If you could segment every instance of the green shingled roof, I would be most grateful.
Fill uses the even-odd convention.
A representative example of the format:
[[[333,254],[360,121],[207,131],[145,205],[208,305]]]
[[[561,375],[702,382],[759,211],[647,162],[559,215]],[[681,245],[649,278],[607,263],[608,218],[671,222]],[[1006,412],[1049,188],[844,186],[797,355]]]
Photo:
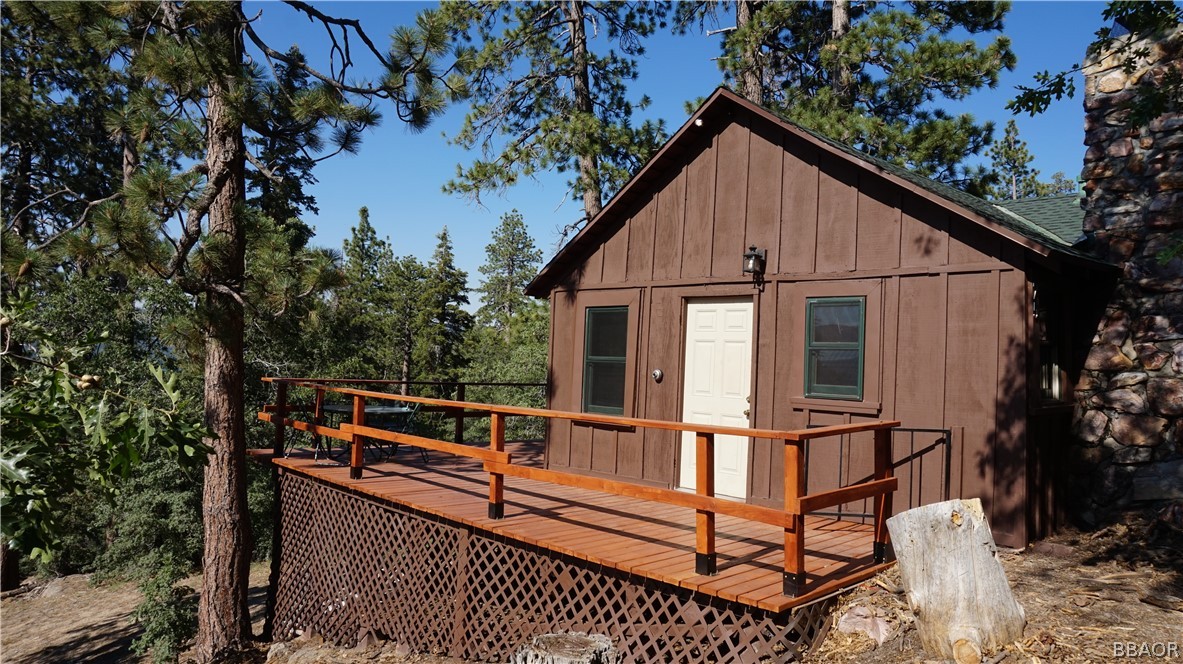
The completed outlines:
[[[1074,244],[1081,238],[1084,214],[1081,204],[1081,197],[1077,194],[998,201],[997,205],[1017,214],[1053,233],[1068,244]]]
[[[1083,212],[1075,195],[1051,197],[1026,201],[1007,201],[1007,203],[1040,203],[1021,210],[990,202],[941,182],[919,175],[903,167],[870,155],[783,118],[777,119],[831,146],[955,203],[1043,245],[1070,254],[1096,261],[1096,257],[1072,248],[1082,233]],[[1075,213],[1070,211],[1075,204]]]

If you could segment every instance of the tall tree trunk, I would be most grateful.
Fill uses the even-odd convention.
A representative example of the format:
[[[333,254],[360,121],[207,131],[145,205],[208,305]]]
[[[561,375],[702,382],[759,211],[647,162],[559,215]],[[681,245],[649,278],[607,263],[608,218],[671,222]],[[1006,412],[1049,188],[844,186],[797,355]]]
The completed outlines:
[[[565,5],[568,21],[570,25],[571,42],[574,64],[573,78],[574,110],[591,118],[595,116],[590,89],[590,77],[588,61],[588,47],[584,24],[584,0],[570,0]],[[580,182],[583,189],[583,200],[586,217],[589,221],[599,214],[603,206],[598,169],[597,141],[591,141],[592,148],[578,157]]]
[[[119,138],[122,149],[122,179],[124,190],[127,190],[139,164],[139,158],[134,141],[126,129],[120,131]]]
[[[740,95],[755,103],[761,105],[765,104],[763,80],[763,72],[760,62],[760,46],[758,41],[753,41],[744,46],[742,69],[739,72]],[[750,24],[755,13],[758,9],[758,2],[751,0],[736,0],[736,32],[742,35],[746,26]]]
[[[12,146],[18,151],[18,161],[16,171],[9,185],[12,189],[12,230],[21,239],[31,239],[32,228],[28,221],[34,211],[26,209],[33,201],[32,180],[33,167],[30,146],[23,141]],[[29,91],[29,95],[21,101],[27,104],[27,108],[33,108],[34,86],[34,68],[31,63],[26,69],[24,74],[25,84],[24,89]],[[33,44],[32,38],[26,38],[24,43]]]
[[[836,98],[844,109],[849,109],[853,107],[852,73],[849,66],[845,63],[837,53],[837,44],[850,30],[851,21],[849,0],[833,0],[832,7],[832,23],[830,39],[830,47],[835,51],[834,58],[831,68],[831,86]]]
[[[205,332],[205,419],[212,436],[205,441],[213,448],[205,474],[203,501],[204,535],[203,578],[198,617],[197,657],[200,662],[213,662],[244,648],[251,635],[247,596],[251,547],[246,495],[244,416],[244,309],[237,299],[228,293],[210,291],[204,297],[208,313]],[[225,98],[231,93],[223,83],[215,81],[209,88],[207,163],[211,173],[228,167],[231,174],[209,209],[209,235],[220,238],[216,283],[240,292],[245,272],[245,234],[239,217],[245,198],[245,150],[242,125]],[[229,22],[226,32],[233,44],[233,62],[242,63],[242,49]]]

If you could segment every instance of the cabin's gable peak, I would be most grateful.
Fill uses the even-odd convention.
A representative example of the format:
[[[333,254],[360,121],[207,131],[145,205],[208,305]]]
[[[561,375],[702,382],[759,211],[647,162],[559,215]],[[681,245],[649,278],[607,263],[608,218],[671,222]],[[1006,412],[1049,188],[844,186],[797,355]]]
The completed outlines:
[[[969,222],[1002,236],[1027,250],[1044,257],[1056,255],[1101,266],[1095,258],[1073,248],[1071,244],[1026,217],[945,184],[914,173],[905,168],[872,156],[789,121],[721,86],[713,92],[662,147],[575,237],[564,246],[539,273],[526,289],[527,294],[542,298],[593,252],[598,245],[619,229],[628,213],[652,195],[652,185],[665,176],[673,165],[685,165],[683,157],[701,144],[704,138],[718,136],[731,124],[746,116],[756,123],[765,123],[779,131],[859,169],[880,176],[893,185],[937,204]]]

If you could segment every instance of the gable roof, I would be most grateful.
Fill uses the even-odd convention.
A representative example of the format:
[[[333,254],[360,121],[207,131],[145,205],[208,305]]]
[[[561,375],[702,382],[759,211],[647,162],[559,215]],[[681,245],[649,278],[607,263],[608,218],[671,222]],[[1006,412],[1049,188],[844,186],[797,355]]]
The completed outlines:
[[[1081,196],[1077,194],[998,201],[996,205],[1027,219],[1055,235],[1067,244],[1074,245],[1083,238],[1083,227],[1084,211],[1081,205]]]
[[[786,133],[803,140],[836,157],[874,173],[1022,246],[1041,256],[1058,256],[1096,267],[1112,267],[1091,255],[1073,248],[1073,243],[1022,213],[1001,207],[948,185],[914,173],[905,168],[872,156],[789,121],[725,88],[719,87],[682,126],[583,229],[550,260],[526,288],[526,294],[542,298],[572,268],[595,249],[599,241],[615,231],[613,220],[627,214],[632,204],[647,194],[647,187],[689,150],[693,129],[715,120],[726,122],[733,111],[739,108],[771,123]]]

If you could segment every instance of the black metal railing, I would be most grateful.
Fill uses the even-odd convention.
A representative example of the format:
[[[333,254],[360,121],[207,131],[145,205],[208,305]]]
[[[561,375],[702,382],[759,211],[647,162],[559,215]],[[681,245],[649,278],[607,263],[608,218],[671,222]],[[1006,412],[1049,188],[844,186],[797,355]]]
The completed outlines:
[[[898,478],[899,484],[895,499],[895,512],[899,512],[926,504],[950,499],[952,436],[952,428],[918,428],[898,427],[893,429],[892,444],[892,466],[894,476]],[[846,436],[838,439],[837,487],[842,487],[864,483],[873,478],[870,474],[852,481],[848,477],[847,463],[850,446]],[[873,512],[867,511],[863,500],[864,507],[860,510],[844,509],[846,505],[839,505],[835,511],[813,512],[817,515],[842,519],[857,519],[861,520],[873,518]],[[806,465],[806,492],[810,491],[810,446],[805,451]],[[938,483],[935,491],[926,483],[934,470],[938,475]],[[906,442],[907,454],[900,457],[901,448]],[[918,434],[922,436],[919,449],[917,438]],[[933,454],[939,454],[939,459],[932,459]]]

